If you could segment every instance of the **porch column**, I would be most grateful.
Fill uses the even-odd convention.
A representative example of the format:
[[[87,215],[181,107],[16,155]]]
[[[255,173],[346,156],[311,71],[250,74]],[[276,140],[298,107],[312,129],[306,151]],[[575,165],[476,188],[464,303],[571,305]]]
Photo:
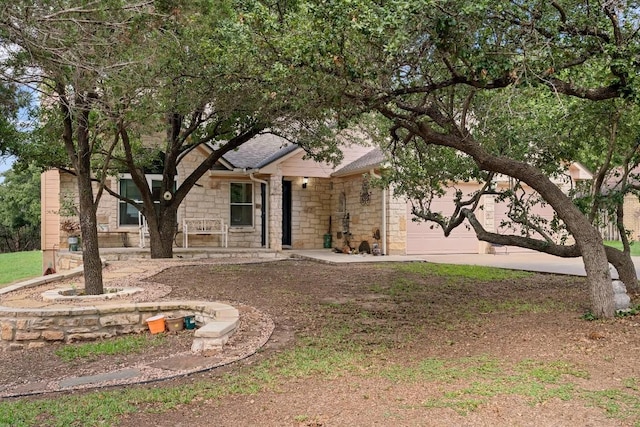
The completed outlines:
[[[276,251],[282,251],[282,220],[283,216],[282,209],[282,175],[280,174],[270,175],[269,182],[269,218],[267,218],[269,230],[269,247]]]
[[[57,264],[56,253],[60,248],[60,220],[61,194],[60,173],[58,169],[52,169],[41,174],[41,246],[43,259],[42,260],[42,271],[45,272],[50,268],[57,271],[59,267]]]
[[[483,210],[476,212],[485,229],[490,232],[496,232],[495,215],[495,196],[486,194],[481,197],[483,198],[482,202]],[[492,253],[493,249],[491,244],[483,241],[479,241],[479,253],[482,254]]]

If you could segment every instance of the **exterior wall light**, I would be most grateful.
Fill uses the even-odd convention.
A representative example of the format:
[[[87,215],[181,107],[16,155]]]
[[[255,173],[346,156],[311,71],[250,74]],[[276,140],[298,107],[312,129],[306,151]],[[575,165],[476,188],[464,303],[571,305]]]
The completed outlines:
[[[309,179],[308,177],[303,177],[302,184],[302,188],[305,189],[307,188],[307,186]]]

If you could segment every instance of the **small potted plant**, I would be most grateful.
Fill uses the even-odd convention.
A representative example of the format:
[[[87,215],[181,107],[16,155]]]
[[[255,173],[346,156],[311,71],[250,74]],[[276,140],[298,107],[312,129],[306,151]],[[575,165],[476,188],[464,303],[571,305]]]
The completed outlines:
[[[68,239],[69,251],[78,251],[78,242],[80,226],[78,222],[73,220],[67,219],[61,223],[61,230],[67,234]]]

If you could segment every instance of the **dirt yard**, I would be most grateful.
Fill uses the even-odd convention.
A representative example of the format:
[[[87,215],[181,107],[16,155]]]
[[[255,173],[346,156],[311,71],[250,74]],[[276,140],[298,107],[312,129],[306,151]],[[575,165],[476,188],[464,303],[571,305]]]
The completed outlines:
[[[231,393],[215,399],[198,399],[165,412],[141,404],[136,413],[125,415],[117,422],[122,426],[451,426],[601,426],[640,425],[640,375],[638,361],[640,317],[630,316],[609,321],[588,321],[581,318],[588,309],[588,292],[583,278],[538,274],[523,278],[474,280],[463,277],[442,276],[415,265],[383,264],[332,265],[291,260],[253,264],[174,266],[149,279],[172,288],[164,299],[217,300],[257,309],[274,319],[275,331],[261,352],[242,362],[206,373],[146,386],[160,389],[184,384],[219,383],[231,377],[266,375],[262,387],[250,393]],[[14,353],[0,374],[0,383],[8,381],[18,373],[36,378],[84,367],[63,362],[53,355],[54,346],[22,354]],[[123,366],[153,355],[145,354],[83,362]],[[178,333],[153,352],[181,350],[189,340]]]

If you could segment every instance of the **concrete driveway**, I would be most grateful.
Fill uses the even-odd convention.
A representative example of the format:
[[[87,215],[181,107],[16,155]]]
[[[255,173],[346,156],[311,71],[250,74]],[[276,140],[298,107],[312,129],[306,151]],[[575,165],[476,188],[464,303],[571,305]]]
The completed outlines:
[[[510,269],[571,275],[586,276],[585,270],[582,258],[563,258],[541,253],[513,253],[509,254],[499,254],[495,255],[485,254],[441,255],[428,255],[422,257],[427,261],[437,263],[461,264],[490,266]],[[640,260],[633,260],[636,266],[640,265]],[[610,271],[617,276],[613,267]]]
[[[393,262],[424,261],[438,263],[491,266],[510,269],[582,276],[586,275],[582,258],[563,258],[541,253],[521,253],[499,254],[494,255],[486,254],[427,255],[405,256],[395,256],[349,255],[334,253],[330,250],[291,250],[292,255],[332,263],[375,262]],[[637,272],[640,278],[640,257],[633,257]],[[616,270],[611,267],[612,275],[617,278]]]

